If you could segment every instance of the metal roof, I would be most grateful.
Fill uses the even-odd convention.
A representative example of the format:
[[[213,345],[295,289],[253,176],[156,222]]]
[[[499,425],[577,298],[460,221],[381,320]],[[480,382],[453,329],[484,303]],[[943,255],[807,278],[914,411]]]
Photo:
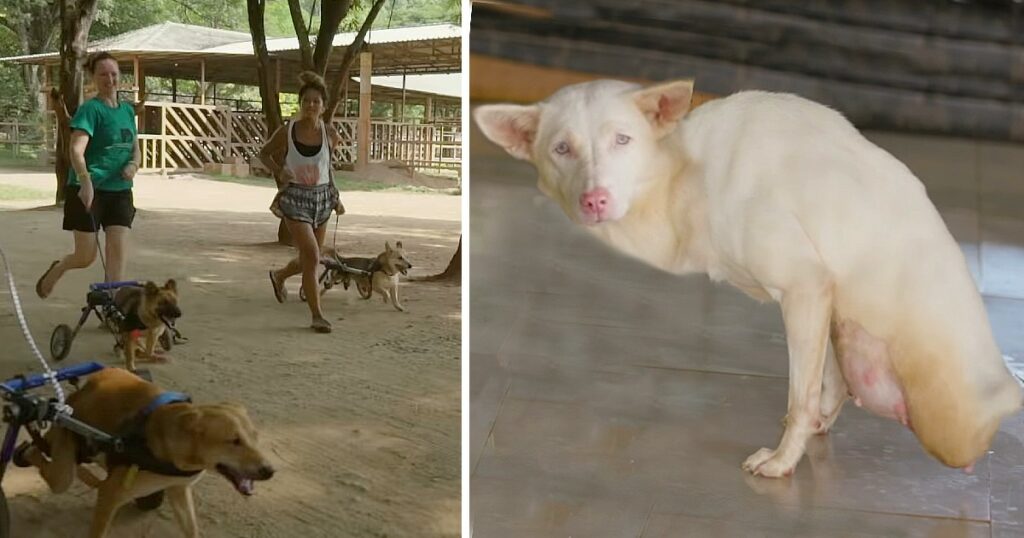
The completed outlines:
[[[200,60],[206,61],[206,81],[254,84],[257,78],[250,34],[177,23],[162,23],[90,43],[86,49],[90,52],[104,50],[114,54],[122,64],[122,70],[131,65],[132,58],[139,58],[146,76],[189,78],[198,80],[200,76]],[[365,41],[373,56],[373,76],[434,73],[455,73],[461,71],[461,30],[457,25],[445,24],[427,26],[374,30],[368,33]],[[279,64],[283,92],[297,87],[296,77],[301,70],[301,58],[297,38],[278,38],[266,40],[272,61]],[[354,39],[356,32],[336,34],[333,42],[336,49],[331,55],[327,71],[328,78],[338,75],[343,52],[338,50],[347,47]],[[59,63],[59,52],[0,58],[1,61],[25,64],[54,65]],[[353,66],[353,75],[358,73],[357,61]]]

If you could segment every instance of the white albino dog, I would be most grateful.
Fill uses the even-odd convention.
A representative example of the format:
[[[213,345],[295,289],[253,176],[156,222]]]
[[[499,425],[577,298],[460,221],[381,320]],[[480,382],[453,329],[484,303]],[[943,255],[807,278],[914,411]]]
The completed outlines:
[[[777,300],[781,305],[789,351],[789,396],[785,430],[777,449],[761,448],[742,463],[747,472],[770,477],[790,475],[803,454],[809,436],[829,430],[848,395],[869,411],[898,420],[913,431],[926,451],[946,465],[968,469],[987,449],[1002,419],[1022,407],[1022,391],[1003,361],[963,255],[918,179],[898,160],[866,139],[838,112],[794,95],[748,91],[710,102],[689,113],[693,81],[676,81],[644,88],[634,84],[605,80],[564,87],[545,101],[530,106],[492,105],[479,107],[473,114],[484,134],[514,156],[532,162],[539,171],[539,189],[560,204],[567,216],[621,251],[672,273],[706,272],[715,282],[725,280],[758,300]],[[836,353],[826,353],[829,338]]]

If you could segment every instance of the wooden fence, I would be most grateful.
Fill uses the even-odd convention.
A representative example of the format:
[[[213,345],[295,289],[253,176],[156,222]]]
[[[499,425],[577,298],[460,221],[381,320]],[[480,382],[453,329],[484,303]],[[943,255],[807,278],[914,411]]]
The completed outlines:
[[[200,170],[205,163],[221,163],[237,156],[252,163],[268,137],[262,113],[233,111],[224,106],[155,102],[147,102],[140,137],[143,156],[143,170]],[[410,168],[424,170],[461,170],[461,125],[455,122],[423,124],[371,121],[370,146],[370,162],[400,161]],[[335,164],[340,166],[354,163],[357,155],[357,119],[336,117],[332,123],[342,140],[335,150]]]
[[[34,157],[41,151],[51,148],[53,144],[53,132],[47,133],[43,125],[37,122],[6,121],[8,122],[0,122],[0,148],[5,153],[20,157]]]
[[[142,155],[141,169],[151,171],[199,171],[208,163],[225,163],[238,156],[251,164],[268,138],[262,112],[234,111],[225,106],[147,101],[139,118],[139,138]],[[370,144],[370,162],[399,161],[411,168],[419,170],[461,170],[461,124],[453,121],[422,124],[385,121],[371,121]],[[53,120],[44,123],[0,122],[0,148],[10,148],[16,154],[29,154],[43,150],[53,151],[55,138]],[[334,161],[338,167],[354,164],[357,153],[357,118],[336,117],[332,123],[342,140],[335,150]]]

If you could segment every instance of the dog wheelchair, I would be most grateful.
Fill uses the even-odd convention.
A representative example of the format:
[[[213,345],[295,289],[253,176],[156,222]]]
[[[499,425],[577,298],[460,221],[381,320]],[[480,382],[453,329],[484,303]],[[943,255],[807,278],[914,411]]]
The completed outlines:
[[[146,283],[138,281],[123,281],[119,282],[98,283],[90,284],[86,299],[86,304],[82,309],[82,313],[74,329],[65,324],[60,324],[53,330],[50,340],[50,353],[54,361],[62,361],[69,353],[74,339],[91,314],[95,313],[102,326],[115,335],[114,353],[123,348],[124,343],[119,337],[122,325],[127,318],[127,313],[121,311],[115,303],[114,296],[117,290],[126,287],[142,287]],[[173,321],[163,319],[167,329],[160,337],[159,342],[163,351],[170,351],[175,344],[179,344],[186,340],[175,327]]]
[[[119,437],[110,435],[78,420],[58,405],[57,399],[43,397],[30,391],[50,383],[50,376],[43,374],[35,374],[27,376],[21,375],[0,383],[0,395],[3,399],[2,420],[8,424],[0,452],[0,484],[10,463],[20,467],[32,466],[22,459],[16,445],[20,432],[24,428],[31,438],[31,444],[46,454],[50,452],[42,433],[49,427],[60,426],[80,436],[86,444],[99,451],[109,453],[119,453],[125,451],[125,442]],[[79,379],[104,369],[103,365],[96,362],[88,362],[59,369],[52,374],[57,383],[66,382],[77,388]],[[10,538],[10,521],[6,498],[0,486],[0,538]],[[136,506],[142,510],[154,510],[163,503],[164,491],[135,499]],[[140,376],[148,380],[148,375],[140,372]]]
[[[363,299],[369,299],[372,295],[372,271],[365,271],[345,264],[336,258],[326,256],[320,258],[320,263],[325,268],[318,278],[319,287],[324,290],[329,290],[335,285],[335,275],[339,273],[346,273],[358,277],[364,277],[368,280],[364,281],[358,278],[354,279],[358,292]],[[299,297],[301,301],[306,301],[305,289],[300,286]],[[348,289],[349,285],[349,281],[344,279],[344,289]]]

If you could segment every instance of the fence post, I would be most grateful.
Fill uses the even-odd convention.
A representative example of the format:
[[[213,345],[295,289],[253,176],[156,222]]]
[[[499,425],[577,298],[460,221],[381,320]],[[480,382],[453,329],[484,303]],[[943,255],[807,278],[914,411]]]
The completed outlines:
[[[160,166],[162,175],[166,176],[167,170],[166,166],[167,154],[166,127],[166,107],[161,104],[161,127],[160,131],[161,151],[161,166]]]
[[[226,141],[225,148],[226,154],[224,160],[225,163],[234,156],[233,143],[233,111],[229,108],[225,108],[226,114]]]
[[[14,155],[16,159],[20,154],[19,123],[20,122],[16,121],[14,123],[13,140],[14,138]]]

